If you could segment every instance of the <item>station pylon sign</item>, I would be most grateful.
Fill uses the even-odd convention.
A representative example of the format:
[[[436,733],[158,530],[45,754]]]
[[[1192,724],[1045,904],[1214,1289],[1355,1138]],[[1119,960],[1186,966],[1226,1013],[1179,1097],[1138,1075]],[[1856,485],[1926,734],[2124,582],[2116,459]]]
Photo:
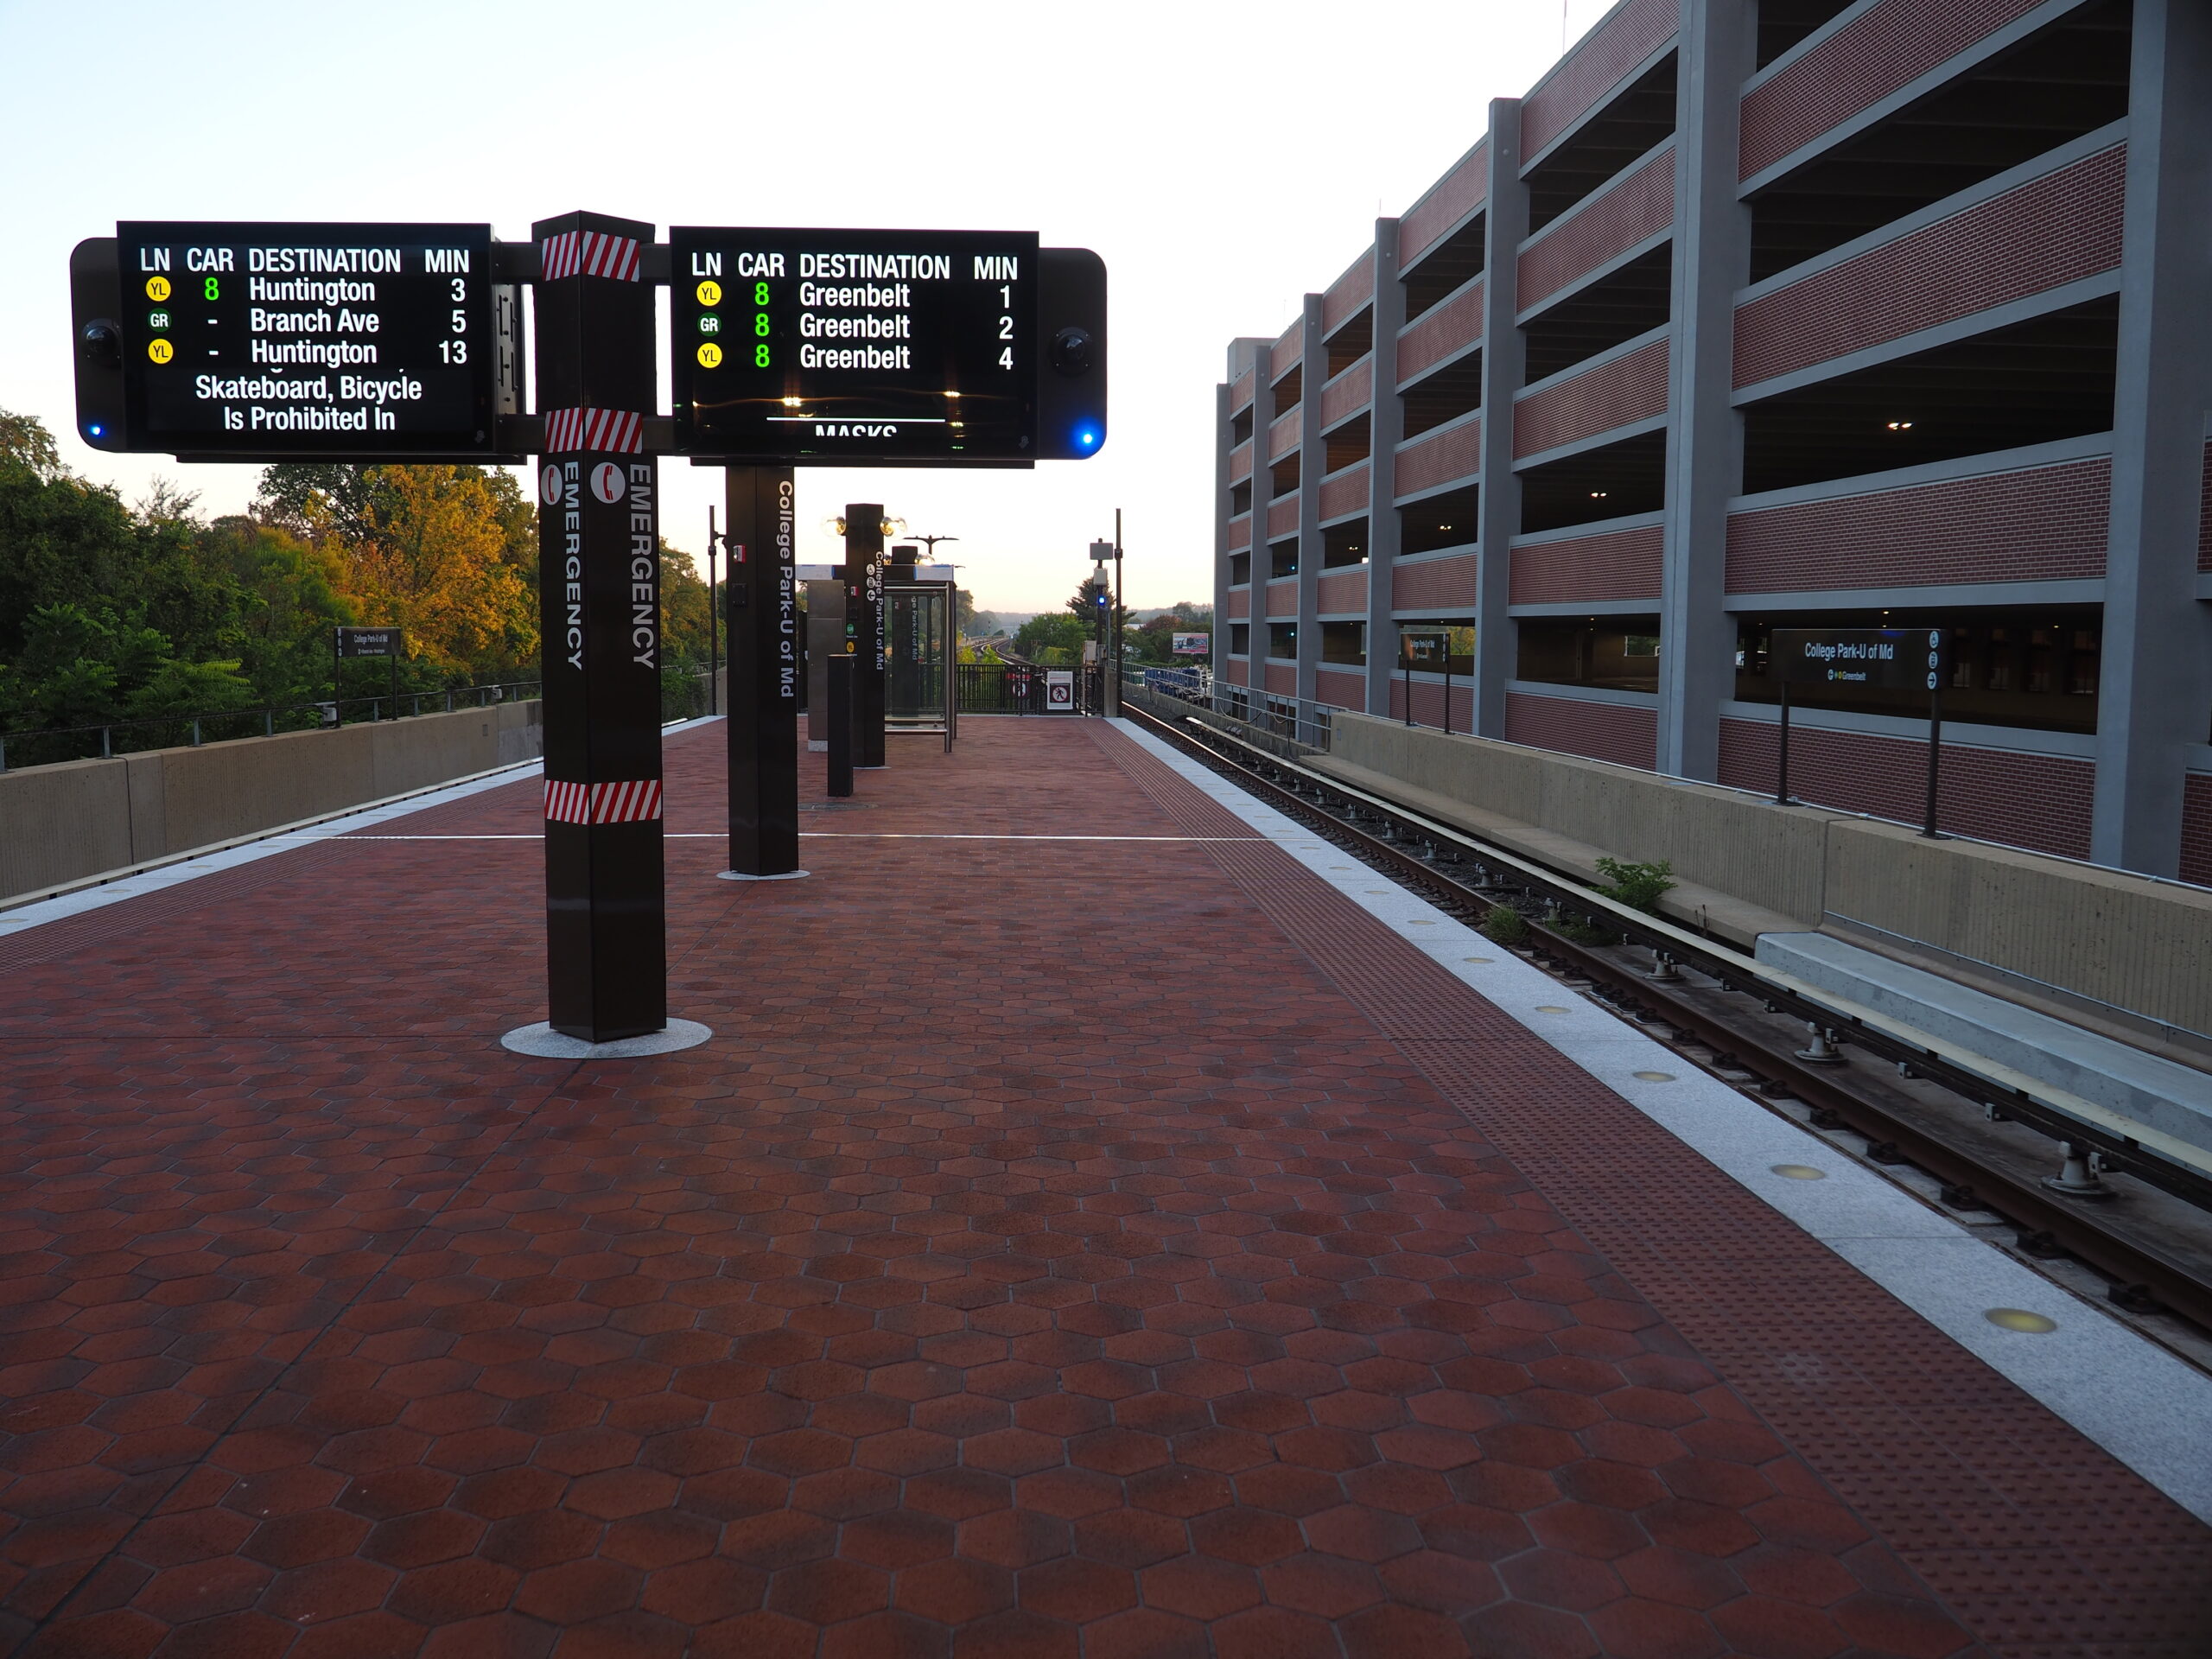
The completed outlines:
[[[663,662],[658,461],[645,450],[645,423],[654,405],[654,287],[643,280],[641,246],[651,245],[651,225],[578,212],[534,225],[541,266],[534,302],[534,343],[543,432],[538,469],[550,1026],[560,1033],[597,1044],[657,1033],[667,1023],[660,694]]]

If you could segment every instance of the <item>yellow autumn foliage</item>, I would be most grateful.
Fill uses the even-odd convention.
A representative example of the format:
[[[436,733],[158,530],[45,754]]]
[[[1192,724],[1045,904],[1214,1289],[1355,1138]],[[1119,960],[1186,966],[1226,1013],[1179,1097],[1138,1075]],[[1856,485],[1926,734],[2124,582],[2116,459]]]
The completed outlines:
[[[405,465],[377,468],[378,487],[365,527],[350,534],[332,525],[329,533],[344,555],[342,588],[359,616],[405,630],[409,657],[430,659],[446,671],[461,674],[489,659],[522,663],[535,655],[538,639],[537,594],[512,557],[499,500],[484,474],[474,468],[444,465]]]

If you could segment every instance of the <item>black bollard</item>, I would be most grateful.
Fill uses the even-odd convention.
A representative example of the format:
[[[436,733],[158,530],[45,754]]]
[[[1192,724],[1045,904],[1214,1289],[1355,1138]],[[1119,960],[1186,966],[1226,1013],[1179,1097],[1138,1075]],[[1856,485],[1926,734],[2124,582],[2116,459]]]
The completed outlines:
[[[828,771],[827,796],[835,798],[850,798],[854,793],[854,657],[848,652],[831,657],[827,664],[828,740]]]

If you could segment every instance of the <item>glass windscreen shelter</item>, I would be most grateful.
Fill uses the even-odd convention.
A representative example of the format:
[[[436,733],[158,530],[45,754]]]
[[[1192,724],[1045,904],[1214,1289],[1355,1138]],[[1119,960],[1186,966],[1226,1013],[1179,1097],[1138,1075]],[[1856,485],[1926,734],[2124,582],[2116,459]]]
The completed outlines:
[[[957,649],[956,586],[953,582],[912,578],[896,572],[885,584],[886,636],[885,722],[887,733],[940,734],[948,753],[957,734],[954,664]]]

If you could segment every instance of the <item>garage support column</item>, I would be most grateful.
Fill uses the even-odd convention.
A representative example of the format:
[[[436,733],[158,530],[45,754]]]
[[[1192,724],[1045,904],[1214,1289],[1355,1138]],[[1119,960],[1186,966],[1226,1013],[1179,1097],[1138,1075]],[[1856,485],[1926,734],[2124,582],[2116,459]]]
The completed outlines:
[[[1321,656],[1317,585],[1323,558],[1319,522],[1320,483],[1326,468],[1326,444],[1321,431],[1321,395],[1327,378],[1327,353],[1323,339],[1324,296],[1311,292],[1304,296],[1301,326],[1301,435],[1298,502],[1297,668],[1294,695],[1302,701],[1312,702],[1317,695],[1316,671]]]
[[[1659,771],[1702,779],[1718,779],[1719,704],[1733,694],[1735,640],[1725,600],[1728,502],[1741,488],[1742,420],[1732,403],[1734,296],[1748,280],[1750,213],[1737,194],[1740,88],[1755,65],[1755,10],[1738,0],[1683,0],[1680,36],[1669,387],[1656,756]]]
[[[2186,766],[2192,747],[2205,743],[2212,715],[2212,606],[2196,596],[2209,388],[2212,388],[2212,283],[2207,280],[2206,215],[2212,196],[2212,10],[2201,0],[2137,0],[2134,19],[2110,512],[2091,855],[2096,861],[2161,877],[2178,874]]]
[[[1396,649],[1396,630],[1392,616],[1393,569],[1400,544],[1398,518],[1395,508],[1396,446],[1403,437],[1403,402],[1397,391],[1398,335],[1407,319],[1404,285],[1399,279],[1399,220],[1387,217],[1375,222],[1371,378],[1372,391],[1368,535],[1368,582],[1364,711],[1383,717],[1389,714],[1392,673]]]
[[[1524,383],[1526,351],[1517,323],[1517,249],[1528,234],[1529,191],[1521,176],[1521,100],[1501,98],[1490,105],[1489,175],[1484,234],[1480,491],[1478,509],[1478,565],[1473,674],[1473,731],[1484,738],[1505,737],[1508,682],[1516,676],[1516,630],[1510,616],[1511,541],[1520,528],[1521,488],[1514,468],[1514,396]]]

